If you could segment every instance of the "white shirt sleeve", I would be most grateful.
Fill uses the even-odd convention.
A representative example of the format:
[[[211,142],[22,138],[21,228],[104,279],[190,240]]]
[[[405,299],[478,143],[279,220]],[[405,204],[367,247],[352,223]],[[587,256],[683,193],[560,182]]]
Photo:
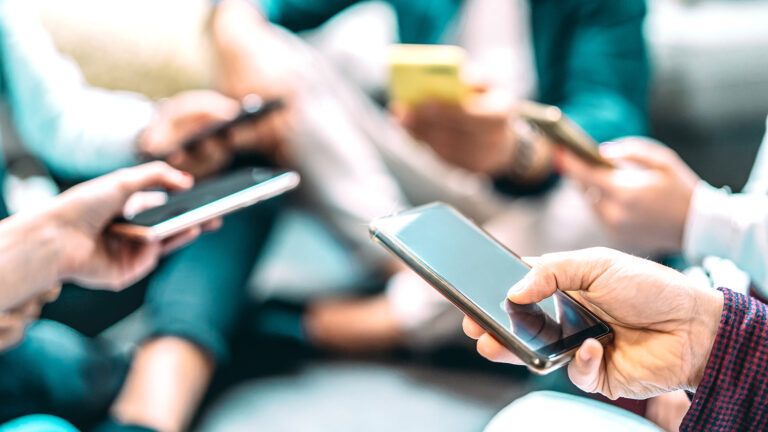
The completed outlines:
[[[25,146],[48,165],[55,172],[63,177],[78,178],[97,176],[138,162],[135,150],[135,142],[139,133],[148,123],[154,113],[153,103],[136,94],[98,89],[87,85],[78,67],[59,53],[29,2],[22,0],[0,0],[0,50],[3,54],[2,65],[6,79],[7,91],[15,125]]]
[[[715,256],[731,260],[751,277],[752,281],[762,289],[768,289],[768,273],[765,268],[768,261],[768,195],[760,194],[732,194],[724,189],[717,189],[702,181],[695,189],[692,199],[684,234],[683,245],[685,256],[691,263],[698,264],[707,256]]]

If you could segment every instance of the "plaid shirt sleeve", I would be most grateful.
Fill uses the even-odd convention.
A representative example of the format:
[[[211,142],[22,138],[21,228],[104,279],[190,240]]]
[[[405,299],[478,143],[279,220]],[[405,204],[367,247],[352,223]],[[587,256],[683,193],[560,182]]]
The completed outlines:
[[[727,289],[720,289],[724,296],[724,305],[719,328],[702,380],[693,398],[691,407],[681,426],[680,431],[699,431],[768,430],[768,307],[755,299],[735,293]]]

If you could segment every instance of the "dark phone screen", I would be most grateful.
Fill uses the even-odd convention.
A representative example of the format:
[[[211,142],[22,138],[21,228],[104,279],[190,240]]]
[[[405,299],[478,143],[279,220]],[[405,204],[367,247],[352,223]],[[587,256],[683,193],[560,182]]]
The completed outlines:
[[[175,194],[171,194],[166,204],[142,212],[124,221],[131,224],[148,227],[152,227],[175,217],[223,198],[242,191],[272,178],[282,173],[268,169],[247,168],[219,177],[210,179],[200,182],[190,190]]]
[[[519,305],[509,302],[506,298],[507,291],[529,272],[528,266],[490,237],[447,206],[432,206],[422,210],[393,217],[379,228],[398,240],[411,254],[461,293],[517,339],[534,351],[546,351],[549,356],[564,348],[562,340],[584,332],[584,338],[600,335],[608,331],[607,327],[590,314],[567,295],[559,291],[553,296],[537,304]],[[568,343],[581,343],[569,339]]]

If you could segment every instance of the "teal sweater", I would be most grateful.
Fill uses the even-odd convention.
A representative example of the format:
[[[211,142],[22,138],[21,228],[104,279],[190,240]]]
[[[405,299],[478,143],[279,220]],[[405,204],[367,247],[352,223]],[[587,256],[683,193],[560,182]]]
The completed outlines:
[[[530,0],[532,33],[538,80],[538,98],[540,102],[559,106],[575,121],[600,142],[630,135],[641,135],[647,133],[647,97],[649,82],[649,66],[642,28],[646,10],[645,0]],[[397,14],[401,41],[405,43],[440,43],[461,9],[462,0],[388,0]],[[359,0],[258,0],[271,21],[295,31],[307,30],[318,26]]]

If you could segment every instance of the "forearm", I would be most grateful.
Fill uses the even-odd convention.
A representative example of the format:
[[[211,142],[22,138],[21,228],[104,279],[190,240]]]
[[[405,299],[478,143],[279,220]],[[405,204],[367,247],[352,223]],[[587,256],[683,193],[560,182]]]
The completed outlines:
[[[261,83],[271,83],[280,78],[271,75],[272,66],[279,65],[278,70],[284,70],[283,65],[294,57],[284,51],[282,44],[276,43],[273,26],[262,16],[260,11],[244,0],[224,0],[215,8],[211,21],[210,31],[215,54],[217,58],[216,66],[217,70],[216,78],[218,90],[231,97],[238,98],[253,92],[262,93],[261,89],[252,87],[253,78],[257,77]]]
[[[60,175],[73,178],[93,177],[137,162],[135,144],[137,136],[150,120],[154,112],[154,104],[140,96],[124,92],[108,91],[90,87],[86,84],[78,67],[59,53],[27,1],[7,0],[0,3],[0,37],[3,73],[6,79],[7,93],[15,123],[26,146]]]
[[[764,430],[768,425],[768,383],[763,374],[768,357],[768,311],[765,305],[754,299],[722,289],[724,300],[719,329],[710,355],[692,402],[691,408],[681,426],[680,431],[719,430]]]
[[[41,213],[15,215],[0,222],[0,253],[3,257],[0,261],[0,311],[12,308],[50,289],[58,283],[59,269],[63,253],[58,227]]]
[[[683,250],[689,261],[696,263],[708,256],[715,256],[731,260],[740,268],[749,274],[750,278],[761,288],[768,288],[768,273],[765,268],[765,264],[768,260],[768,196],[760,194],[730,194],[727,190],[716,189],[704,182],[700,182],[692,197],[683,238]]]

